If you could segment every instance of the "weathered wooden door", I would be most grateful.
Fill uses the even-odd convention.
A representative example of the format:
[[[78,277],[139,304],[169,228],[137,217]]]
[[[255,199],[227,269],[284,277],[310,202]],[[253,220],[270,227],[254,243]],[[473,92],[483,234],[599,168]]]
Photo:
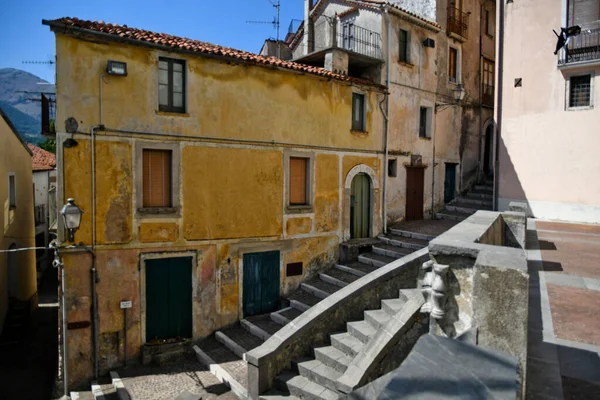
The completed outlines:
[[[456,164],[452,163],[446,163],[444,188],[444,202],[448,203],[455,198],[456,184]]]
[[[278,310],[279,305],[280,283],[280,255],[279,251],[268,251],[270,252],[250,253],[244,254],[243,261],[243,312],[244,316],[263,314]]]
[[[371,216],[371,188],[370,179],[367,174],[361,173],[353,178],[351,186],[350,217],[350,228],[351,238],[366,238],[370,236]]]
[[[154,259],[146,260],[146,342],[158,339],[179,338],[192,338],[192,257],[177,257],[175,258]]]
[[[424,168],[414,168],[406,167],[407,179],[405,216],[406,220],[423,220],[424,186]]]
[[[493,156],[492,158],[493,142],[493,126],[488,126],[485,136],[484,163],[483,161],[484,171],[485,175],[490,175],[493,170],[492,164]]]

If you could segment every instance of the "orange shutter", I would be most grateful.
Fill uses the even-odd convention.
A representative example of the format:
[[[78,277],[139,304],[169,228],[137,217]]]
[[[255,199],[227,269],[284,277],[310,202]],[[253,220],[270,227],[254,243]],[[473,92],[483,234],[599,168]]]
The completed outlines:
[[[171,194],[171,150],[157,150],[145,149],[143,152],[143,207],[172,207]]]
[[[293,156],[290,160],[290,186],[289,191],[290,205],[303,205],[307,204],[307,158],[294,158]]]

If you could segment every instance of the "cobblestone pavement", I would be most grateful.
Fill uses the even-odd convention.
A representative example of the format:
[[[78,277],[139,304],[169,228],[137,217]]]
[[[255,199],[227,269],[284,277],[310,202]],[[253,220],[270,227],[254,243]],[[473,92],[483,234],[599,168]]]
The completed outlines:
[[[530,278],[527,389],[527,399],[600,399],[600,321],[598,314],[600,307],[600,225],[572,224],[530,220],[528,230],[528,254]]]
[[[184,358],[159,366],[140,366],[117,371],[133,400],[172,400],[185,391],[195,394],[202,395],[202,399],[237,400],[239,398],[198,362],[192,354],[187,354]]]

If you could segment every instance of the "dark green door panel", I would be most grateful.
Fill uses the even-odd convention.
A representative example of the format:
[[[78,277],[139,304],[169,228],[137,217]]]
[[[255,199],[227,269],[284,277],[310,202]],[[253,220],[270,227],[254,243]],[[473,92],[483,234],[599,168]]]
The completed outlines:
[[[192,285],[191,281],[192,267],[192,257],[169,258],[146,260],[146,341],[179,337],[184,338],[192,338]]]
[[[446,163],[444,191],[444,203],[448,203],[455,198],[456,184],[456,164],[450,163]]]
[[[244,254],[243,263],[243,315],[247,316],[267,313],[277,310],[279,305],[280,283],[280,256],[279,251],[269,251],[271,252],[251,253]]]
[[[350,230],[352,238],[366,238],[370,236],[371,217],[370,212],[371,195],[370,178],[365,174],[362,173],[355,176],[352,181],[351,188],[351,203]]]

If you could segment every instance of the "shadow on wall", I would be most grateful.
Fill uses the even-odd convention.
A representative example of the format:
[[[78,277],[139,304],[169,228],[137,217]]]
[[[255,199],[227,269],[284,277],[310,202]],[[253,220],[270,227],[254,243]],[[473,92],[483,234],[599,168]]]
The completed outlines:
[[[502,137],[500,137],[498,156],[499,160],[497,167],[497,175],[496,179],[498,180],[496,197],[497,195],[498,201],[496,205],[498,211],[506,211],[510,202],[515,201],[524,202],[527,206],[527,216],[531,218],[532,214],[531,208],[516,171]],[[501,202],[501,198],[507,200]]]

